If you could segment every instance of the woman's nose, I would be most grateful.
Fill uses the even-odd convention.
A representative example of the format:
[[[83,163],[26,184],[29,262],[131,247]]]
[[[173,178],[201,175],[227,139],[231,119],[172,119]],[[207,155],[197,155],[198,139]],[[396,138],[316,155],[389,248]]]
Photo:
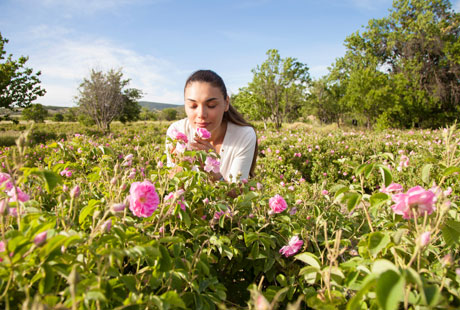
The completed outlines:
[[[205,106],[199,106],[198,109],[198,116],[201,118],[206,118],[207,116],[207,110]]]

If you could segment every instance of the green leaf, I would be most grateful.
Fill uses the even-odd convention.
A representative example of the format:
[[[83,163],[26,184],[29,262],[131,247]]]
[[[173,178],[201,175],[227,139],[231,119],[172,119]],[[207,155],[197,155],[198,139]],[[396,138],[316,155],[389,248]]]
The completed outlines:
[[[460,223],[449,219],[441,229],[444,240],[448,246],[453,246],[454,244],[458,244],[460,241]]]
[[[137,291],[136,286],[136,280],[134,276],[132,275],[124,275],[120,277],[120,279],[128,290],[135,293]]]
[[[388,186],[392,183],[393,178],[391,173],[387,166],[381,165],[379,165],[379,170],[382,176],[384,185],[387,187]]]
[[[438,287],[435,285],[427,285],[423,287],[424,294],[426,299],[426,303],[430,306],[434,306],[438,304],[440,296],[440,292]]]
[[[88,216],[92,214],[97,206],[100,202],[99,200],[95,200],[93,199],[89,201],[88,205],[83,208],[80,212],[79,217],[79,224],[82,224]]]
[[[389,198],[389,196],[388,195],[383,193],[377,192],[378,193],[375,193],[370,197],[370,201],[371,207],[377,207],[385,203]]]
[[[402,300],[404,293],[404,278],[400,274],[393,270],[387,270],[381,274],[377,280],[376,287],[375,291],[377,296],[377,300],[383,310],[397,310],[400,302]]]
[[[427,164],[423,166],[422,171],[422,180],[425,184],[429,184],[430,182],[430,173],[433,166],[433,164]]]
[[[161,254],[161,258],[159,262],[160,264],[160,270],[164,272],[166,272],[170,270],[172,266],[172,261],[168,251],[163,245],[161,245],[159,246]]]
[[[103,302],[107,301],[103,293],[100,291],[93,290],[88,292],[85,297],[86,300],[103,301]]]
[[[377,281],[377,279],[375,279],[375,275],[371,274],[370,275],[366,277],[363,284],[361,288],[351,299],[347,304],[346,310],[358,310],[367,309],[367,305],[365,303],[364,306],[365,306],[363,309],[363,298],[368,291],[374,287]]]
[[[48,264],[44,264],[43,267],[45,275],[46,276],[42,277],[39,283],[39,291],[41,294],[45,294],[51,290],[53,289],[54,282],[54,278],[55,274],[53,270]]]
[[[359,194],[355,192],[350,192],[345,195],[345,199],[347,200],[347,208],[350,213],[361,201],[362,196]]]
[[[186,307],[185,303],[184,302],[179,296],[177,292],[171,290],[161,295],[160,297],[163,302],[173,306],[185,309]]]
[[[447,168],[443,171],[442,176],[446,177],[447,176],[451,175],[457,172],[458,173],[460,173],[460,167],[449,167]]]
[[[303,252],[305,253],[301,253],[294,256],[294,258],[303,262],[311,266],[315,267],[319,269],[321,268],[320,260],[314,254],[307,252]]]
[[[385,233],[381,232],[375,232],[370,234],[369,233],[368,242],[368,249],[371,254],[375,257],[389,244],[391,240],[389,235]]]
[[[62,179],[61,176],[52,171],[48,170],[43,170],[42,173],[43,173],[43,177],[45,181],[45,187],[48,193],[52,192],[52,191],[58,184],[62,183]]]
[[[364,171],[364,175],[366,179],[369,178],[369,177],[373,170],[375,166],[375,163],[370,163],[372,164],[368,164],[365,168]]]
[[[397,267],[391,262],[385,259],[377,259],[372,266],[372,273],[379,275],[389,270],[392,270],[396,272],[398,271]]]

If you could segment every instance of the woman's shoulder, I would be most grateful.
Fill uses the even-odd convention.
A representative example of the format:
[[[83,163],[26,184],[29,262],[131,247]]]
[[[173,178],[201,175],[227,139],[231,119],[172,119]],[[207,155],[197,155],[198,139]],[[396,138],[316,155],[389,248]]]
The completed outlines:
[[[246,138],[252,140],[257,140],[256,133],[253,127],[249,126],[242,126],[229,122],[228,125],[228,129],[231,134],[231,136],[235,137],[237,139]]]

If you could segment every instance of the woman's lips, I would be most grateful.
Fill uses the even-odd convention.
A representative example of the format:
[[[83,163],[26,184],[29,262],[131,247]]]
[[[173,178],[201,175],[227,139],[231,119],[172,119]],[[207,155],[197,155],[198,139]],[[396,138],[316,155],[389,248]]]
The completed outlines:
[[[202,128],[209,126],[210,123],[196,123],[196,126]]]

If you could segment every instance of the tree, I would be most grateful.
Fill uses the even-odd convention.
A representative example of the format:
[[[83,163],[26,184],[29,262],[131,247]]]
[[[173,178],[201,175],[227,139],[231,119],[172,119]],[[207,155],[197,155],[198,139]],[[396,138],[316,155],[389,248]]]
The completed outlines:
[[[54,120],[52,121],[59,122],[63,122],[64,120],[64,115],[61,113],[57,113],[55,114],[54,114],[52,119]]]
[[[47,92],[41,88],[39,77],[41,73],[40,71],[34,74],[32,69],[25,67],[28,57],[21,56],[18,60],[13,60],[12,53],[7,56],[4,47],[8,40],[2,37],[0,32],[0,108],[5,108],[11,111],[16,111],[16,108],[24,108],[28,106],[40,96],[42,96]],[[0,119],[9,119],[9,115],[0,116]]]
[[[297,59],[289,57],[282,59],[276,49],[271,49],[266,52],[268,59],[259,66],[252,70],[253,74],[253,81],[249,83],[248,87],[242,90],[244,95],[238,99],[238,105],[242,107],[246,105],[251,105],[256,104],[265,124],[269,119],[275,123],[276,128],[280,128],[282,123],[290,115],[295,115],[298,111],[305,99],[306,89],[310,81],[307,65],[299,62]],[[243,98],[250,99],[245,103]]]
[[[142,97],[141,91],[137,89],[130,89],[125,92],[124,96],[125,98],[122,110],[119,116],[117,119],[123,123],[140,120],[141,107],[137,101],[139,99]]]
[[[162,118],[168,121],[176,120],[176,119],[178,112],[176,109],[172,108],[166,108],[161,111],[161,114]]]
[[[32,104],[22,110],[22,115],[25,120],[32,120],[36,123],[40,122],[44,122],[44,120],[48,115],[48,111],[43,105],[39,104]]]
[[[379,107],[368,107],[367,111],[374,110],[374,114],[383,108],[385,112],[378,117],[388,117],[386,122],[399,126],[410,126],[420,122],[427,126],[437,127],[458,118],[460,111],[460,43],[460,14],[453,12],[449,0],[394,0],[392,8],[388,17],[370,20],[364,32],[351,34],[345,41],[347,51],[338,69],[346,73],[340,77],[343,84],[347,84],[347,96],[355,101],[354,108],[361,108],[375,99]],[[365,74],[371,81],[358,80]],[[369,114],[365,116],[372,122],[375,117]]]
[[[128,79],[123,80],[121,70],[116,71],[112,69],[105,73],[101,71],[97,71],[92,69],[89,79],[84,79],[79,88],[79,94],[76,99],[81,111],[92,118],[98,127],[105,132],[110,131],[110,125],[113,120],[122,116],[124,109],[141,97],[141,91],[134,89],[125,89],[130,80]]]

